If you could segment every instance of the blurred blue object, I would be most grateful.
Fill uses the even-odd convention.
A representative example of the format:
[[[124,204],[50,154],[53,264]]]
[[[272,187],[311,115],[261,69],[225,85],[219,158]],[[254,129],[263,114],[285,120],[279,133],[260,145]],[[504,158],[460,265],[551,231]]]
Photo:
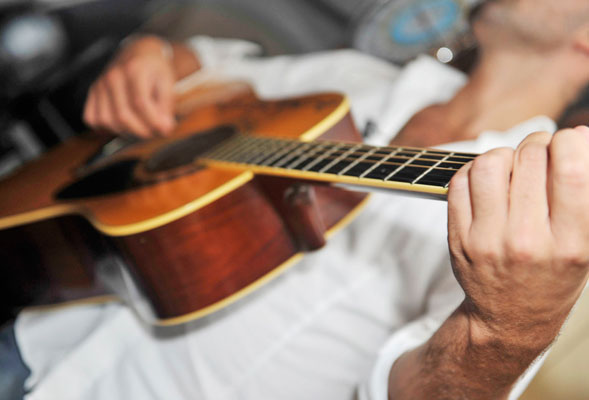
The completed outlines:
[[[64,28],[58,19],[49,15],[25,13],[8,20],[0,28],[0,89],[4,97],[17,95],[46,76],[65,56],[67,47],[67,38]]]
[[[24,387],[24,383],[30,372],[20,356],[15,337],[13,322],[0,329],[0,399],[7,400],[22,400],[25,394]]]

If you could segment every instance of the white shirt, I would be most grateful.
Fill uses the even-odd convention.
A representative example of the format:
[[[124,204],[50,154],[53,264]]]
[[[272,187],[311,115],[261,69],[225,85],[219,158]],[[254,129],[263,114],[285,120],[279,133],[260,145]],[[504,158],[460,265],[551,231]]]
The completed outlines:
[[[307,255],[300,263],[236,306],[218,313],[213,318],[174,328],[157,329],[144,326],[127,307],[119,304],[89,305],[44,312],[23,311],[16,322],[16,335],[22,355],[33,372],[26,385],[32,389],[27,400],[115,399],[270,399],[362,399],[383,400],[387,398],[387,375],[396,357],[426,341],[464,297],[451,272],[446,240],[446,203],[375,193],[363,212],[346,228],[334,235],[324,249]],[[205,68],[191,80],[202,80],[211,75],[250,80],[261,97],[282,97],[318,91],[342,91],[350,97],[353,114],[361,130],[369,120],[379,126],[370,143],[385,144],[419,108],[448,99],[465,83],[464,75],[423,56],[401,70],[387,63],[349,49],[295,57],[284,56],[264,60],[244,57],[256,47],[243,42],[196,38],[191,41]],[[539,116],[503,133],[485,132],[477,141],[454,144],[456,150],[480,152],[501,145],[516,146],[527,134],[537,130],[555,131],[554,121]],[[533,371],[513,390],[511,398],[517,398]]]

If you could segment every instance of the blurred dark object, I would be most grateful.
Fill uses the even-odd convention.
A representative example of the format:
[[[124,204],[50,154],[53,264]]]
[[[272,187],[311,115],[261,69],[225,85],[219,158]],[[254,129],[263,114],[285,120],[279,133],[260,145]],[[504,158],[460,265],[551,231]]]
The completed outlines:
[[[14,1],[0,3],[0,174],[10,169],[15,155],[22,163],[44,150],[86,129],[80,118],[88,88],[115,52],[121,40],[147,21],[166,2],[151,0],[90,0],[86,1]],[[1,153],[8,153],[13,157],[3,157]]]
[[[589,85],[580,96],[577,102],[567,109],[563,116],[559,122],[559,127],[574,127],[580,125],[589,125]]]
[[[53,16],[33,13],[22,13],[14,16],[4,17],[0,26],[0,98],[4,101],[14,98],[26,91],[30,91],[36,86],[40,85],[51,71],[65,57],[67,39],[65,31],[60,21]]]
[[[464,71],[468,71],[476,58],[476,42],[470,30],[469,17],[472,9],[479,4],[481,0],[385,0],[370,9],[356,22],[353,43],[354,47],[397,64],[402,65],[421,54],[430,54],[441,62],[450,64]]]
[[[179,2],[180,9],[170,8],[167,12],[157,15],[144,29],[150,32],[166,36],[176,40],[182,40],[195,35],[205,35],[224,38],[240,38],[261,44],[265,55],[296,54],[349,46],[351,35],[350,27],[356,13],[361,11],[358,3],[375,4],[378,0],[239,0],[200,0]]]
[[[571,113],[571,115],[566,118],[563,123],[562,127],[573,127],[583,125],[589,126],[589,106],[585,108],[580,108]]]

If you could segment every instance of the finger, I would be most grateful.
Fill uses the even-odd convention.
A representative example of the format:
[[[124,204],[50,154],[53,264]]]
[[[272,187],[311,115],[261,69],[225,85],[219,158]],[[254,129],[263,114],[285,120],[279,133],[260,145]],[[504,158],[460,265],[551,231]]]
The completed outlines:
[[[91,86],[88,92],[86,103],[84,109],[83,118],[85,123],[90,127],[95,127],[96,123],[96,112],[95,95],[94,86]]]
[[[553,234],[556,240],[564,245],[585,245],[588,239],[586,231],[589,224],[589,203],[589,138],[582,128],[561,130],[555,134],[549,147],[549,191],[550,221]]]
[[[167,127],[161,121],[161,114],[154,96],[157,78],[150,75],[148,71],[144,70],[140,70],[136,76],[129,80],[132,91],[132,96],[131,101],[134,109],[141,119],[147,123],[152,132],[164,132]]]
[[[109,94],[104,81],[100,80],[96,85],[96,110],[97,118],[96,125],[113,132],[121,132],[115,118]]]
[[[121,71],[117,69],[112,69],[106,77],[107,83],[107,90],[117,123],[121,130],[127,132],[131,133],[143,138],[148,138],[151,136],[149,127],[137,116],[129,100],[128,91],[128,86],[125,78]]]
[[[449,241],[451,245],[455,243],[463,243],[466,239],[471,228],[472,220],[472,212],[471,197],[469,185],[469,175],[472,162],[469,162],[460,169],[453,177],[449,184],[448,199],[448,225]]]
[[[490,244],[499,245],[499,239],[507,221],[510,177],[513,165],[513,150],[508,148],[499,148],[490,151],[476,158],[469,172],[469,177],[473,218],[471,231],[485,236]]]
[[[552,138],[548,132],[538,132],[530,135],[519,145],[516,151],[511,181],[510,194],[509,217],[511,225],[530,233],[538,232],[539,228],[543,230],[549,227],[549,214],[547,190],[548,146]]]

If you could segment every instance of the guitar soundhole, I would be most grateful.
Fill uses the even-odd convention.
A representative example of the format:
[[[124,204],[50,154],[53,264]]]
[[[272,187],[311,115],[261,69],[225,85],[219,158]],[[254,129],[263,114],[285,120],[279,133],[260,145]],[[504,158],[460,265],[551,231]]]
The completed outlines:
[[[231,137],[237,133],[236,127],[229,125],[223,125],[207,131],[205,131],[171,143],[161,148],[145,161],[144,168],[145,172],[156,174],[166,172],[193,164],[196,159],[203,154]]]
[[[61,200],[85,198],[116,193],[131,189],[142,185],[134,179],[134,170],[139,161],[138,159],[127,159],[121,161],[115,162],[88,174],[62,189],[56,194],[56,198]]]
[[[58,191],[55,197],[60,200],[85,198],[118,193],[178,177],[195,171],[201,168],[195,161],[198,157],[235,135],[237,131],[234,126],[225,125],[201,132],[165,145],[156,151],[143,162],[137,158],[121,160],[107,164],[91,172]]]

